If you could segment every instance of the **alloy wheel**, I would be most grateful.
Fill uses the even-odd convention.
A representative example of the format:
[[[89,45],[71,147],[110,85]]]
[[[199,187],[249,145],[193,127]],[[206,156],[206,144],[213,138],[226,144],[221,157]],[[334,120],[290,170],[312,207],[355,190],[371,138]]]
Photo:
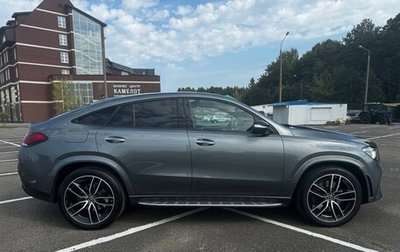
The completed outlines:
[[[339,174],[332,174],[334,173],[321,176],[314,181],[309,188],[307,194],[307,206],[309,211],[314,217],[322,222],[338,222],[344,219],[351,214],[356,205],[357,197],[357,192],[352,182],[344,176]]]
[[[77,178],[68,184],[64,194],[63,203],[67,214],[75,221],[85,225],[95,225],[101,223],[109,217],[115,206],[115,198],[113,189],[105,180],[97,176],[91,175],[85,175]]]

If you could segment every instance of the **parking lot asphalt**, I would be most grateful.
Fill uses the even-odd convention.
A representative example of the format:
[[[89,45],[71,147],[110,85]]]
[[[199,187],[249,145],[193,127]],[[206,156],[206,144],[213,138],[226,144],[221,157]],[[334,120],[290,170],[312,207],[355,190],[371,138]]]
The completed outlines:
[[[102,230],[94,231],[79,230],[65,221],[58,209],[57,205],[31,198],[22,191],[17,171],[17,162],[18,146],[27,130],[26,128],[0,128],[0,251],[54,251],[58,250],[71,251],[78,249],[82,251],[358,251],[400,251],[400,241],[398,231],[400,224],[400,198],[398,194],[400,190],[400,124],[388,125],[361,125],[353,124],[344,126],[317,126],[324,129],[351,133],[366,139],[370,139],[377,143],[380,151],[383,174],[381,185],[384,196],[380,201],[362,206],[357,216],[350,222],[340,227],[332,228],[322,228],[313,226],[306,222],[292,208],[277,208],[273,209],[257,208],[200,208],[148,207],[134,206],[110,226]]]

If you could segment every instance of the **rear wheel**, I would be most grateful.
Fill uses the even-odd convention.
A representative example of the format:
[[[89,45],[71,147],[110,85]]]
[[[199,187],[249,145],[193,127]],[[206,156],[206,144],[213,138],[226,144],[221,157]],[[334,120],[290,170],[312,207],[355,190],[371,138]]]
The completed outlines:
[[[63,181],[60,187],[58,201],[61,211],[66,219],[73,224],[81,228],[88,229],[100,229],[112,223],[123,211],[125,204],[125,196],[124,191],[118,179],[113,175],[103,170],[94,167],[90,167],[76,170],[67,176]]]
[[[362,191],[360,183],[354,175],[345,169],[338,167],[324,167],[324,168],[313,171],[302,180],[297,192],[297,207],[303,216],[315,223],[321,226],[325,226],[329,227],[342,225],[352,219],[356,214],[360,207],[362,199]]]

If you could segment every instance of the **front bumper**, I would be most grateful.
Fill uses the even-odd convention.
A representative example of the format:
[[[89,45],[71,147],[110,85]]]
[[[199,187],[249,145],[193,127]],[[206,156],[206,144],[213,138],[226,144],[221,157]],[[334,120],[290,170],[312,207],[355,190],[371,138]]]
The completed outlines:
[[[369,197],[368,199],[368,203],[370,203],[380,200],[383,196],[383,195],[381,191],[381,187],[379,186],[375,194]]]
[[[368,186],[368,197],[364,198],[364,202],[362,203],[369,203],[374,202],[380,200],[383,196],[381,189],[381,185],[382,169],[380,166],[379,161],[373,160],[371,158],[366,167],[366,179]]]

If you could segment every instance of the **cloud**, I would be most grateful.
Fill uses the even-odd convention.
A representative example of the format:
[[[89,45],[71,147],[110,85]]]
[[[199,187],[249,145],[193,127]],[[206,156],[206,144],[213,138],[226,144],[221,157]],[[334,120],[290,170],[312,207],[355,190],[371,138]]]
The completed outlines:
[[[157,0],[122,0],[122,6],[126,9],[131,10],[135,10],[148,8],[153,7],[157,5],[159,1]]]
[[[378,25],[384,25],[387,19],[396,16],[398,9],[398,0],[351,0],[279,0],[275,1],[259,0],[238,0],[207,2],[202,4],[192,5],[175,5],[157,0],[133,0],[105,1],[71,0],[75,5],[108,24],[106,29],[107,45],[107,53],[119,62],[135,66],[142,66],[149,62],[172,63],[178,63],[186,60],[199,61],[230,52],[241,51],[255,47],[279,44],[286,31],[291,31],[288,40],[300,43],[306,41],[342,36],[363,19],[370,18]],[[14,1],[0,0],[1,20],[3,24],[9,19],[14,11],[32,10],[40,1],[36,0],[22,0]]]
[[[176,15],[183,16],[190,14],[193,10],[193,7],[189,5],[184,5],[186,6],[177,6],[175,13]]]
[[[131,62],[137,64],[141,61],[150,59],[168,62],[179,62],[187,59],[196,61],[230,52],[280,42],[286,31],[290,31],[290,39],[301,41],[340,35],[346,32],[365,18],[372,18],[376,24],[384,24],[386,20],[396,14],[397,2],[392,0],[372,1],[357,0],[349,1],[342,0],[332,1],[323,0],[319,1],[278,1],[274,2],[262,0],[233,0],[224,2],[219,1],[206,3],[195,6],[183,5],[168,7],[156,1],[148,1],[140,6],[147,8],[138,15],[134,15],[123,9],[120,17],[116,17],[109,22],[113,28],[109,31],[120,41],[129,41],[122,44],[123,48],[111,49],[112,54],[122,51],[132,52]]]
[[[164,20],[170,17],[170,11],[166,9],[160,10],[150,9],[152,10],[147,10],[143,12],[146,14],[146,18],[150,21],[155,21]]]
[[[13,13],[16,12],[31,11],[42,1],[40,0],[24,0],[12,1],[0,0],[0,26],[2,26],[6,24],[7,20],[10,20]]]

